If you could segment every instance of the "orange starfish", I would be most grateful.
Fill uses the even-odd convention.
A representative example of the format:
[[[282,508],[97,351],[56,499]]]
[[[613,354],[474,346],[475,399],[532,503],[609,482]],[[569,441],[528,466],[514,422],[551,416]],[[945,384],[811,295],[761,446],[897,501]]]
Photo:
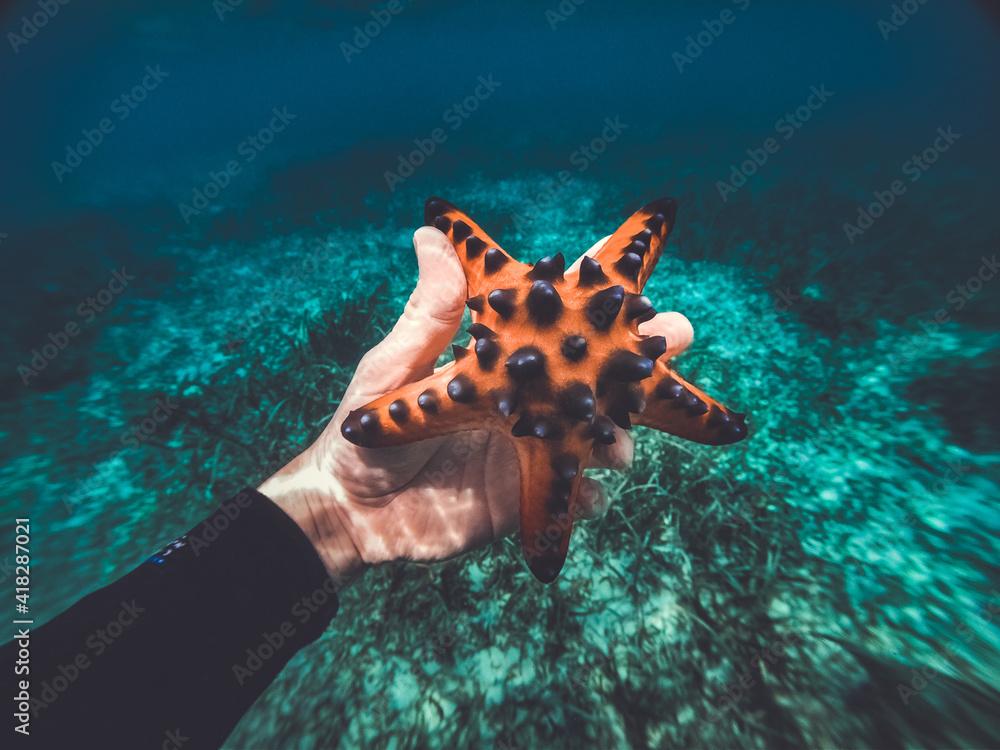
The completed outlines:
[[[432,198],[425,204],[425,222],[447,234],[458,254],[467,277],[472,340],[467,348],[455,347],[456,361],[422,380],[400,388],[352,411],[341,425],[344,437],[357,445],[372,448],[404,444],[456,432],[488,428],[512,434],[519,459],[521,546],[529,567],[538,579],[549,583],[558,575],[567,553],[579,484],[595,445],[615,442],[614,424],[628,430],[633,422],[704,444],[719,445],[740,441],[747,433],[743,415],[731,411],[682,378],[660,359],[667,349],[664,337],[639,335],[638,324],[656,315],[648,298],[640,294],[660,256],[675,219],[676,201],[666,198],[652,202],[633,214],[592,257],[584,257],[577,271],[566,273],[563,253],[547,256],[530,266],[514,260],[467,215],[441,198]]]

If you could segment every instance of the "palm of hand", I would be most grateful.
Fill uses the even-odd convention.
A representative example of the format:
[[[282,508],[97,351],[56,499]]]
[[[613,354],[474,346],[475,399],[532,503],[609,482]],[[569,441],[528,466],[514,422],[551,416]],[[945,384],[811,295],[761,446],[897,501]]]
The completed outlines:
[[[518,523],[519,478],[516,455],[511,441],[489,430],[478,430],[384,451],[363,451],[344,441],[337,430],[332,456],[334,471],[344,492],[337,506],[349,528],[364,532],[353,535],[363,559],[370,563],[399,559],[430,561],[448,559],[469,549],[483,546],[514,531]]]

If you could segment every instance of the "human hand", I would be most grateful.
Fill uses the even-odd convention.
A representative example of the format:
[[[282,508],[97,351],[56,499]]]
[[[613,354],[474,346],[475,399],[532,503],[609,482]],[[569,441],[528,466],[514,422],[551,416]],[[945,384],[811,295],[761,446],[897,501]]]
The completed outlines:
[[[400,318],[385,339],[364,356],[335,414],[317,441],[258,488],[296,521],[313,543],[330,573],[344,586],[367,566],[399,559],[426,562],[442,561],[506,536],[518,528],[519,498],[519,469],[512,438],[487,428],[433,438],[404,446],[373,449],[358,447],[343,438],[340,425],[350,411],[388,392],[429,375],[438,357],[451,342],[461,324],[466,298],[466,279],[449,238],[433,227],[422,227],[413,234],[420,276]],[[686,349],[694,337],[690,322],[680,313],[666,312],[640,325],[641,334],[665,336],[668,358]],[[632,460],[633,445],[630,435],[616,426],[616,443],[596,446],[590,468],[625,469]],[[578,514],[585,519],[600,516],[609,502],[599,482],[585,476],[580,487]],[[593,256],[604,243],[605,237],[586,253]]]

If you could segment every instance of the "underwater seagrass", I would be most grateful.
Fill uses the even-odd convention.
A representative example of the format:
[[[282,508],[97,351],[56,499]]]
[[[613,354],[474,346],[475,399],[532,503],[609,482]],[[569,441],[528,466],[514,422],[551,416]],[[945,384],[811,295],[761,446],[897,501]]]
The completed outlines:
[[[676,219],[676,202],[668,197],[649,203],[631,216],[592,257],[583,257],[578,272],[566,273],[563,252],[544,257],[531,266],[515,261],[468,216],[441,198],[431,198],[425,204],[425,222],[446,234],[458,254],[466,276],[473,342],[467,348],[455,347],[455,360],[424,379],[404,386],[350,412],[340,428],[344,437],[356,445],[372,448],[404,444],[461,431],[486,428],[512,434],[520,467],[520,519],[522,551],[534,576],[547,583],[556,578],[566,558],[579,485],[595,444],[615,443],[614,424],[628,430],[634,422],[703,444],[720,445],[737,442],[747,435],[744,415],[731,411],[682,378],[661,358],[668,348],[663,336],[641,336],[637,326],[657,314],[642,289],[653,271]]]

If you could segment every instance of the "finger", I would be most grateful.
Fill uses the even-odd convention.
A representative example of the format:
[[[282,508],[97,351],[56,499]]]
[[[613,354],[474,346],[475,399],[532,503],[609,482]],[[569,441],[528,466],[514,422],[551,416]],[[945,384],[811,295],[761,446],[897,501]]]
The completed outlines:
[[[402,385],[429,375],[436,359],[451,342],[462,320],[467,289],[464,271],[450,242],[444,234],[432,227],[422,227],[415,232],[413,240],[418,263],[419,277],[401,316],[384,340],[367,353],[359,364],[348,394],[369,400]]]
[[[581,519],[591,520],[602,517],[607,511],[610,504],[610,500],[604,487],[596,480],[585,476],[581,481],[577,502],[577,511]]]
[[[686,350],[693,340],[694,336],[693,326],[685,316],[677,312],[666,312],[658,314],[651,319],[640,324],[639,329],[640,334],[653,336],[660,335],[666,339],[667,347],[664,357],[668,359],[677,355]]]
[[[593,453],[591,466],[595,468],[603,468],[615,470],[626,470],[632,463],[634,451],[634,443],[630,434],[616,425],[615,430],[615,442],[610,445],[596,445]]]
[[[597,242],[571,265],[567,272],[571,272],[578,271],[582,258],[586,256],[591,257],[595,255],[612,236],[608,235]]]

